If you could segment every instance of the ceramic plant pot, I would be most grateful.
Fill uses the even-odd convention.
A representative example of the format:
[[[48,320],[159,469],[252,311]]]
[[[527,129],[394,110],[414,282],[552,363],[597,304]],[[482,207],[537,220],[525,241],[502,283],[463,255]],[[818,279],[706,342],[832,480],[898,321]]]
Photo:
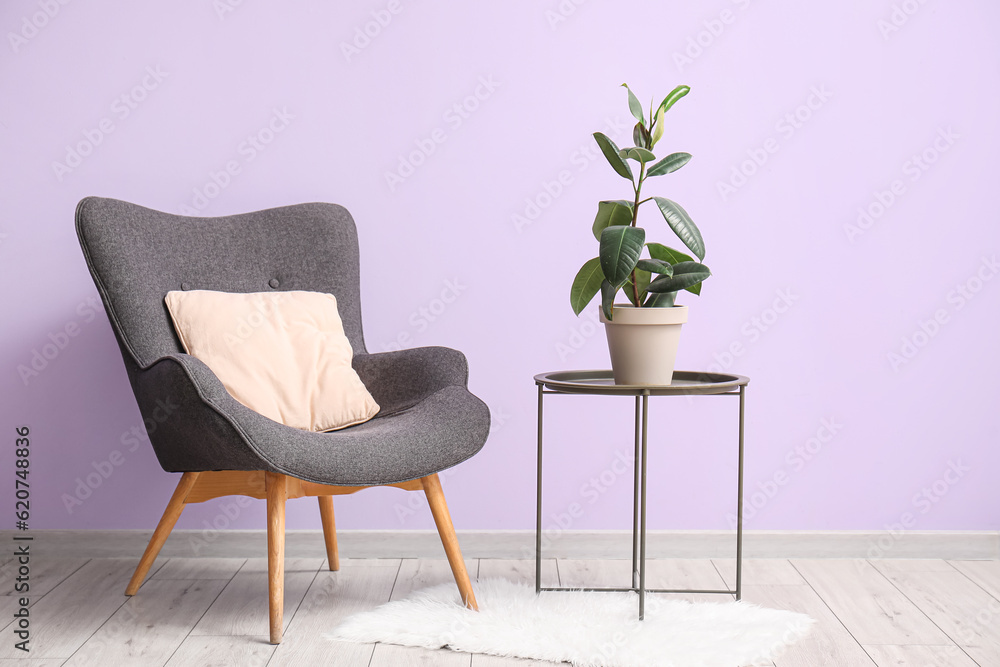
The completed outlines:
[[[671,384],[682,325],[687,321],[688,306],[675,306],[666,308],[648,307],[638,308],[628,304],[614,304],[612,321],[607,320],[600,306],[600,319],[605,325],[615,383],[625,385],[667,385]]]

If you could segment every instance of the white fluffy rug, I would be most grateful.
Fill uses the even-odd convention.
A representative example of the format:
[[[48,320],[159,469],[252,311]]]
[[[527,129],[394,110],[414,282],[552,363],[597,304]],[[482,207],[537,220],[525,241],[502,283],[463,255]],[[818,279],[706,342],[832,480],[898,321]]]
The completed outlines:
[[[372,611],[355,614],[325,637],[367,643],[379,642],[434,649],[444,647],[459,651],[572,663],[580,667],[735,667],[765,663],[807,633],[814,620],[802,614],[763,608],[743,602],[691,603],[647,593],[645,621],[637,620],[637,596],[633,593],[583,592],[545,592],[536,597],[533,587],[500,579],[486,579],[476,584],[479,613],[463,608],[453,582],[418,591],[405,600],[390,602]]]

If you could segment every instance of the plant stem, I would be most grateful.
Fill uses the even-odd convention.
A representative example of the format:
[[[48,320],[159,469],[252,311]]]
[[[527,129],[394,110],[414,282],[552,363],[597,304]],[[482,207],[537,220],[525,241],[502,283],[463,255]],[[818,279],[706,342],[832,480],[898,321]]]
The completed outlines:
[[[640,194],[642,185],[645,178],[646,163],[642,161],[641,165],[639,178],[636,186],[635,187],[635,195],[633,207],[633,217],[631,223],[632,228],[636,226],[638,208],[642,201],[640,201]]]
[[[638,208],[641,203],[640,198],[641,187],[645,178],[646,163],[641,161],[640,175],[635,190],[635,197],[633,207],[633,216],[630,227],[636,227]],[[634,301],[637,307],[641,307],[642,305],[637,284],[636,275],[636,271],[633,267],[631,274],[631,278],[633,287]]]

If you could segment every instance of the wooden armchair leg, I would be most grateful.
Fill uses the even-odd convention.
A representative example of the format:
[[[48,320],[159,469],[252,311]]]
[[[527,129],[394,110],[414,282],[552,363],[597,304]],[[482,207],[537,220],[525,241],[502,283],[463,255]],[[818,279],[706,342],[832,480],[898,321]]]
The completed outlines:
[[[167,506],[126,589],[125,594],[129,596],[135,595],[141,586],[146,575],[176,523],[183,510],[185,504],[184,500],[195,483],[200,473],[196,472],[188,472],[183,474],[169,501]]]
[[[329,496],[318,496],[318,500],[328,560],[329,571],[335,571],[339,570],[339,557],[337,541],[334,510],[333,497]]]
[[[285,530],[285,504],[287,497],[287,476],[277,473],[265,472],[265,486],[267,509],[268,579],[270,636],[270,644],[278,644],[282,641],[283,625],[284,550]]]
[[[437,473],[420,479],[424,490],[450,565],[463,601],[468,608],[478,611],[478,606],[466,568],[440,482]]]

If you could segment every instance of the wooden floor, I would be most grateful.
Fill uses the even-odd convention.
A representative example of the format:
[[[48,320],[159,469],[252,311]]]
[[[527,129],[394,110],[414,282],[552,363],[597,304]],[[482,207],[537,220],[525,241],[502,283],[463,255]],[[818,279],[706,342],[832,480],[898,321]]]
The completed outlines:
[[[448,667],[521,667],[546,663],[380,645],[363,645],[329,641],[322,636],[346,616],[410,594],[415,589],[452,580],[446,560],[342,560],[340,572],[328,572],[323,559],[289,559],[285,570],[285,640],[278,648],[267,643],[266,560],[213,558],[157,560],[138,595],[130,599],[122,594],[138,559],[65,559],[48,561],[36,558],[31,561],[30,655],[15,649],[12,623],[3,628],[0,662],[44,666],[282,666],[403,667],[421,665]],[[746,560],[744,568],[744,599],[765,606],[805,612],[818,621],[809,638],[779,657],[773,667],[872,666],[995,667],[1000,665],[1000,561],[886,560],[794,560]],[[650,560],[647,585],[659,588],[713,588],[733,583],[734,560]],[[628,585],[630,562],[618,560],[553,560],[544,562],[543,585]],[[504,577],[533,582],[534,561],[482,560],[467,562],[472,577]],[[13,592],[18,567],[8,559],[0,564],[0,618],[11,619],[18,606]],[[718,602],[722,596],[688,596]]]

